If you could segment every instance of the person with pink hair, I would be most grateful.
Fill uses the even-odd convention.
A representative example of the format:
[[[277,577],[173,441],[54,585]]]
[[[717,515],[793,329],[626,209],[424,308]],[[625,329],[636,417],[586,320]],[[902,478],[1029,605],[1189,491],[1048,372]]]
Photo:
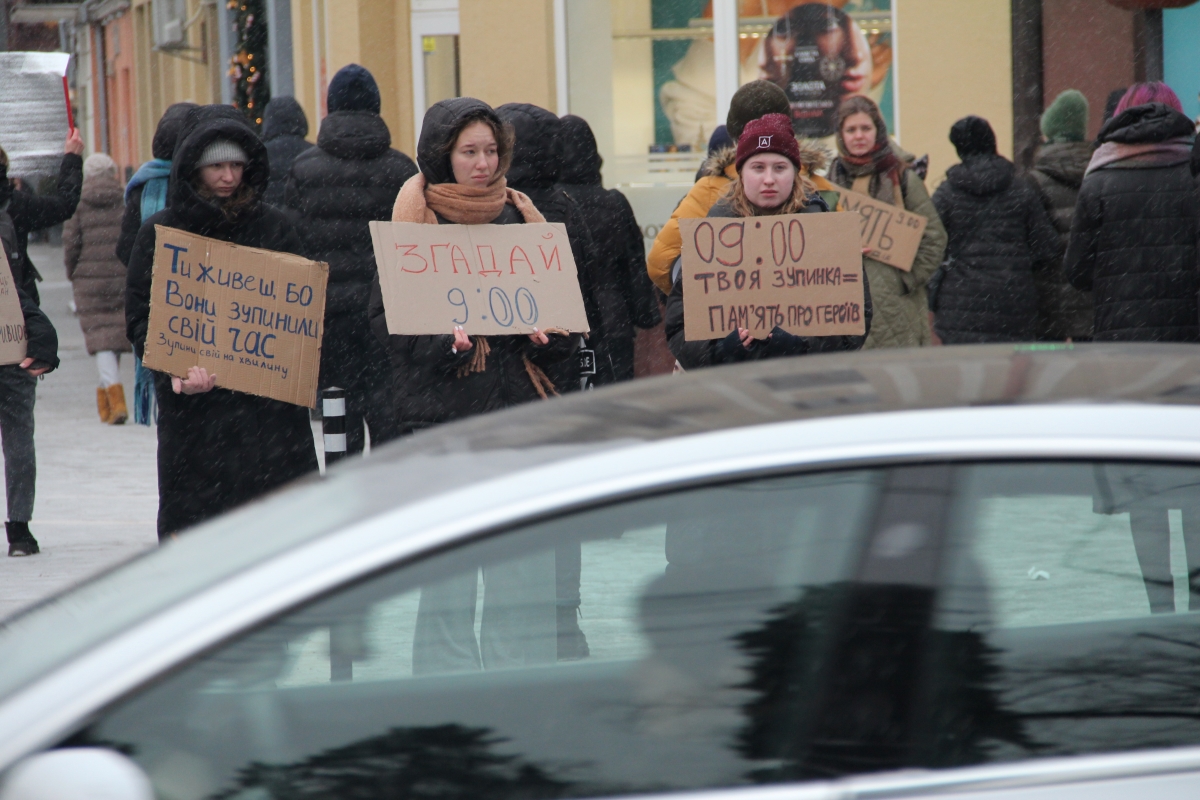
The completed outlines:
[[[1200,198],[1189,164],[1195,133],[1192,121],[1182,113],[1178,97],[1162,83],[1145,83],[1132,86],[1119,103],[1114,117],[1100,129],[1098,144],[1080,189],[1064,268],[1076,289],[1094,292],[1094,340],[1200,342],[1200,261]],[[1130,514],[1130,527],[1152,613],[1174,612],[1174,589],[1171,583],[1168,508],[1156,508]],[[1190,536],[1197,521],[1197,509],[1183,509],[1184,536]],[[1190,573],[1200,555],[1187,552]]]
[[[1118,103],[1113,116],[1118,116],[1129,108],[1157,103],[1168,107],[1183,114],[1182,104],[1175,92],[1166,83],[1156,81],[1152,82],[1137,83],[1128,88]]]
[[[1114,117],[1100,129],[1097,148],[1088,166],[1078,198],[1065,264],[1072,285],[1081,291],[1094,291],[1094,340],[1101,341],[1200,341],[1198,245],[1200,238],[1200,203],[1189,165],[1196,130],[1174,92],[1162,82],[1131,85],[1118,105]]]

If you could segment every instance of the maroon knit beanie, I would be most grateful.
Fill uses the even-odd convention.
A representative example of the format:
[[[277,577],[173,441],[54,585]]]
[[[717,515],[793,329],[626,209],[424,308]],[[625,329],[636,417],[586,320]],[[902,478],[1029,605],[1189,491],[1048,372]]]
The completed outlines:
[[[762,153],[774,153],[787,157],[796,167],[798,171],[801,167],[799,147],[789,117],[783,114],[773,113],[747,123],[738,142],[736,158],[736,169],[740,172],[745,161],[755,155]]]

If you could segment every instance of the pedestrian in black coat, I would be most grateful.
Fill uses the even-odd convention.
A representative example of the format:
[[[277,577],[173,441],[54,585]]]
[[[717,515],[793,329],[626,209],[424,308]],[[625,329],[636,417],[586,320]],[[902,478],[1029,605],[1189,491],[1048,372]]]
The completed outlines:
[[[370,304],[370,321],[377,338],[388,347],[395,370],[395,399],[401,430],[407,432],[537,400],[557,390],[542,380],[548,370],[571,355],[571,339],[564,335],[467,337],[460,328],[440,335],[400,336],[388,333],[381,291],[376,278]],[[420,174],[409,180],[395,200],[391,220],[441,224],[517,224],[544,219],[529,197],[506,186],[505,175],[512,157],[512,132],[488,104],[472,98],[456,98],[439,102],[426,111],[417,150]],[[473,201],[485,210],[478,213],[440,197],[464,191],[457,187],[484,194]],[[437,186],[443,191],[435,197],[426,190]]]
[[[205,370],[193,368],[185,380],[155,372],[155,390],[160,411],[158,423],[159,538],[174,534],[257,497],[318,467],[307,408],[221,388]],[[301,254],[300,240],[285,214],[262,202],[270,174],[264,146],[246,124],[227,118],[212,117],[199,121],[174,152],[168,207],[146,220],[138,234],[130,260],[126,296],[127,335],[139,357],[144,355],[150,306],[152,270],[156,243],[155,224],[245,246]],[[212,186],[213,172],[226,175],[224,186]]]
[[[1085,138],[1089,103],[1077,90],[1068,90],[1059,95],[1043,115],[1040,127],[1046,140],[1038,149],[1029,175],[1060,238],[1060,246],[1065,253],[1074,216],[1079,190],[1095,146]],[[1034,273],[1038,294],[1038,339],[1046,341],[1089,341],[1092,337],[1093,308],[1091,292],[1081,292],[1070,285],[1061,260],[1056,260],[1049,269]]]
[[[1036,338],[1038,304],[1033,272],[1050,267],[1061,254],[1059,239],[1035,190],[1024,180],[1018,180],[1014,164],[996,153],[996,138],[987,120],[969,116],[953,124],[950,138],[963,162],[948,169],[946,179],[932,198],[949,236],[946,260],[930,282],[929,303],[935,314],[934,330],[945,344],[1030,341]]]
[[[590,227],[581,207],[558,185],[562,159],[563,122],[556,115],[536,105],[524,103],[509,103],[495,109],[501,119],[512,127],[515,137],[511,164],[507,177],[509,187],[528,195],[548,222],[565,224],[577,269],[577,274],[590,330],[586,338],[587,346],[593,349],[606,337],[597,293],[604,264],[599,260]],[[559,392],[569,392],[581,389],[579,364],[575,358],[555,366],[549,373]]]
[[[262,138],[268,154],[270,165],[270,179],[264,201],[279,208],[284,206],[286,183],[295,158],[315,146],[305,139],[310,128],[303,109],[293,96],[276,96],[269,101],[263,113]]]
[[[287,185],[286,204],[299,230],[304,256],[331,265],[325,312],[326,328],[322,350],[321,387],[343,387],[346,398],[347,453],[360,453],[365,446],[364,419],[369,427],[372,445],[378,445],[399,435],[391,394],[393,379],[388,353],[372,334],[367,314],[371,290],[378,271],[368,222],[389,220],[394,200],[405,182],[418,172],[411,158],[391,148],[390,131],[380,115],[380,95],[372,75],[359,65],[341,68],[330,83],[327,100],[329,114],[321,123],[316,147],[295,158]]]
[[[644,239],[628,200],[619,191],[603,189],[601,174],[602,160],[592,131],[584,118],[567,114],[562,119],[561,149],[562,153],[558,187],[574,201],[587,225],[595,249],[591,259],[597,266],[595,292],[603,337],[594,343],[597,363],[596,386],[634,379],[634,341],[637,328],[652,328],[662,321],[654,289],[646,271]]]
[[[83,161],[81,156],[84,146],[77,129],[72,129],[64,146],[64,153],[54,191],[45,195],[37,195],[30,191],[16,191],[7,174],[9,163],[7,154],[0,148],[0,210],[7,210],[15,233],[15,247],[10,264],[15,284],[36,304],[40,304],[40,297],[36,283],[42,279],[36,267],[28,258],[28,238],[30,233],[63,223],[74,215],[81,196],[83,173]]]
[[[34,434],[34,410],[38,377],[59,366],[57,334],[50,321],[33,300],[18,285],[16,291],[24,321],[26,340],[26,357],[21,363],[0,366],[0,441],[3,447],[7,509],[6,532],[9,545],[8,555],[14,557],[35,555],[41,550],[29,527],[35,501],[36,457]],[[17,247],[16,231],[10,216],[0,207],[0,239],[6,258],[13,260]]]
[[[1100,130],[1098,147],[1082,184],[1075,213],[1065,267],[1072,284],[1080,290],[1092,290],[1095,305],[1094,336],[1097,341],[1197,341],[1200,337],[1197,295],[1200,286],[1197,240],[1200,235],[1200,206],[1197,202],[1197,189],[1189,166],[1194,128],[1187,116],[1164,104],[1152,103],[1123,109]]]
[[[152,141],[152,160],[142,164],[127,184],[125,190],[125,209],[116,249],[117,259],[127,266],[142,221],[165,207],[172,156],[189,112],[199,107],[190,101],[170,105],[159,120]]]

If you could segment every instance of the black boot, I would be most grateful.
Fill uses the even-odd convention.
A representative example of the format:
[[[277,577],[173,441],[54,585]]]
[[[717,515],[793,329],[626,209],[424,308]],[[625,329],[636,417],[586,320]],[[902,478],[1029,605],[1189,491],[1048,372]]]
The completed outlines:
[[[40,549],[36,540],[30,532],[27,522],[16,522],[8,521],[6,525],[6,531],[9,543],[9,556],[13,557],[34,555],[39,553]]]
[[[563,661],[581,660],[589,657],[590,651],[586,638],[579,626],[577,617],[578,607],[571,607],[557,606],[557,652],[558,660]]]

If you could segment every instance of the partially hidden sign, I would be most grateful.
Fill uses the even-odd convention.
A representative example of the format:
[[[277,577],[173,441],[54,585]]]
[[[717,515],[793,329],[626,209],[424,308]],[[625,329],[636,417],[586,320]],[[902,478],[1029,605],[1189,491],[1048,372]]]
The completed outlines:
[[[529,334],[535,329],[558,328],[573,332],[587,332],[589,328],[570,243],[563,223],[539,223],[508,225],[439,225],[398,222],[370,222],[388,330],[395,335],[451,334],[455,326],[462,326],[469,335]]]
[[[25,359],[27,345],[25,321],[16,286],[8,260],[2,248],[0,248],[0,365],[18,364]]]
[[[845,212],[754,217],[681,219],[685,339],[690,341],[722,338],[738,328],[747,328],[755,338],[765,338],[776,325],[793,334],[808,336],[858,335],[865,333],[862,261],[857,218]]]
[[[925,217],[876,199],[868,195],[846,189],[838,189],[847,211],[859,215],[861,229],[860,238],[862,247],[871,249],[867,256],[906,272],[911,270],[928,221]]]
[[[149,324],[144,361],[147,367],[184,378],[189,368],[197,365],[217,374],[217,386],[308,407],[315,405],[322,342],[328,265],[293,255],[231,244],[157,225]]]

